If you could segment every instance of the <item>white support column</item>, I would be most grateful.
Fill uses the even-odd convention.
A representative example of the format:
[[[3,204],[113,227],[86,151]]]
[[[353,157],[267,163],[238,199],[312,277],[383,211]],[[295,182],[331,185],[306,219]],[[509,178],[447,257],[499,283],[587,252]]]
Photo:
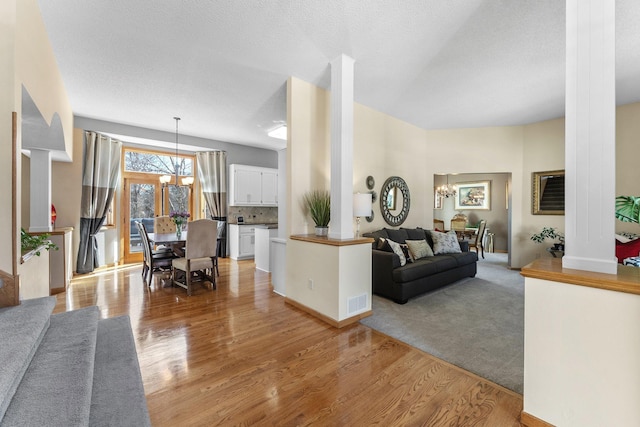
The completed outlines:
[[[566,101],[566,140],[565,144],[566,186],[565,224],[566,246],[563,267],[582,270],[614,274],[617,270],[614,239],[615,221],[614,211],[615,189],[615,0],[567,0]]]
[[[353,110],[354,88],[354,60],[343,54],[331,61],[331,218],[329,232],[329,237],[337,239],[348,239],[354,237],[353,228],[353,208],[352,204],[353,186]]]
[[[51,220],[51,152],[47,150],[31,149],[30,170],[30,224],[29,231],[34,232],[47,232],[52,231]]]

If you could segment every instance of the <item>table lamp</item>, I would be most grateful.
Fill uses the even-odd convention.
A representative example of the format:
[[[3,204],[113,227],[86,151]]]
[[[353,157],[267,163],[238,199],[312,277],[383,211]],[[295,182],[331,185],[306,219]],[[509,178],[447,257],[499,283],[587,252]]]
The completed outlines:
[[[372,197],[371,193],[357,193],[353,195],[353,214],[356,218],[357,226],[356,234],[356,238],[360,238],[360,217],[365,216],[363,217],[371,216],[371,211]]]

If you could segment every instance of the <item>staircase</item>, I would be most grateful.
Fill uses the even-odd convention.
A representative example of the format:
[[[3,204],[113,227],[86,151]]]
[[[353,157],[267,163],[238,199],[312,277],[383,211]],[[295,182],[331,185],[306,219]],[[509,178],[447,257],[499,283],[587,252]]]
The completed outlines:
[[[99,308],[95,306],[73,311],[52,315],[56,301],[54,296],[23,301],[21,305],[0,309],[0,411],[0,426],[151,426],[133,337],[128,316],[100,320]]]

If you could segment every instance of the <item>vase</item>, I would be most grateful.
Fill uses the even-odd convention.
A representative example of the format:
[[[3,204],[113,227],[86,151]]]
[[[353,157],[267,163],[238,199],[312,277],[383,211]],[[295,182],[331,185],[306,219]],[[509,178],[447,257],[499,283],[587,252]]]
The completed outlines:
[[[182,230],[182,224],[176,224],[176,235],[177,239],[181,240]]]
[[[316,226],[315,229],[315,235],[318,236],[327,236],[328,234],[328,227]]]

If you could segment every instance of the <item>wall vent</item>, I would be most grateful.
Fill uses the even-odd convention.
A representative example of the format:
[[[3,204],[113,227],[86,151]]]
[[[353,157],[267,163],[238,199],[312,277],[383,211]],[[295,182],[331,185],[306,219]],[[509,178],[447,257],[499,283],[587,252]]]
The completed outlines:
[[[352,315],[360,312],[366,309],[367,305],[367,294],[365,293],[360,295],[349,298],[347,302],[348,304],[348,315]]]

